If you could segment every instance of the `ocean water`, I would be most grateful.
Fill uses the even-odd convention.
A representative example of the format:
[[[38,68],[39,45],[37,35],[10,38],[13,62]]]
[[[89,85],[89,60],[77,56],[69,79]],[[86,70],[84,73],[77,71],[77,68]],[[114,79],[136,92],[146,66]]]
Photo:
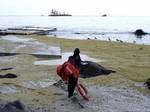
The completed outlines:
[[[90,16],[81,16],[63,17],[59,17],[39,16],[0,16],[0,29],[3,29],[11,27],[29,26],[48,27],[56,27],[57,31],[50,34],[57,36],[55,37],[63,38],[82,39],[92,39],[114,41],[120,40],[124,42],[140,44],[150,45],[150,35],[145,35],[141,37],[138,37],[131,32],[133,32],[138,29],[143,29],[145,32],[150,33],[150,17],[110,17]]]

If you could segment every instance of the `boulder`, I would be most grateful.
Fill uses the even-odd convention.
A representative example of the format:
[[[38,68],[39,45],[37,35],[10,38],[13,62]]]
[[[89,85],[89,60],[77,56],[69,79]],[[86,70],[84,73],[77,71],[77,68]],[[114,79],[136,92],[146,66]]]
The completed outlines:
[[[16,74],[8,73],[4,75],[0,75],[0,78],[17,78],[17,75]]]
[[[6,70],[10,70],[15,68],[11,67],[6,67],[4,68],[0,68],[0,70],[3,70],[1,71]]]
[[[133,33],[138,36],[143,35],[144,35],[148,34],[141,29],[138,29]]]
[[[150,78],[149,79],[148,78],[144,84],[148,87],[146,88],[150,89]]]
[[[11,102],[9,102],[5,104],[2,104],[4,105],[0,107],[0,112],[31,112],[31,110],[24,104],[18,100],[17,101]]]

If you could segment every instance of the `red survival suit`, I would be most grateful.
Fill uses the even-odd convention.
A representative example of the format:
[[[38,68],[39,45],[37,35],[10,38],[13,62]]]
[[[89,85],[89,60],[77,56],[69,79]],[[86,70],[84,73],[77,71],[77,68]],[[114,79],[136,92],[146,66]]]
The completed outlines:
[[[62,80],[66,81],[66,83],[68,83],[69,77],[69,75],[73,75],[74,78],[78,79],[79,75],[79,71],[77,67],[73,62],[71,63],[68,61],[66,62],[62,65],[58,65],[56,69],[57,74],[62,78]],[[78,80],[77,84],[77,88],[79,92],[84,99],[89,100],[89,96],[87,91],[85,87],[80,83],[79,82]]]
[[[78,78],[79,74],[79,70],[72,64],[70,62],[66,62],[62,65],[58,65],[57,67],[57,71],[56,69],[58,75],[65,81],[68,82],[69,76],[71,74],[74,76],[72,77]]]

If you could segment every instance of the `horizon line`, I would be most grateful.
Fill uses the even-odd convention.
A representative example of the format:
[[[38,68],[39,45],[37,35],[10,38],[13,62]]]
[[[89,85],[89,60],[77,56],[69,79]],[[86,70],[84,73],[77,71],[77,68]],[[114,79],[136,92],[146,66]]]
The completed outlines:
[[[1,15],[0,13],[0,16],[46,16],[51,17],[53,16],[48,16],[48,14],[39,14],[41,15],[37,14],[28,14],[30,15],[26,14],[22,15],[23,14],[16,14],[18,15],[14,14],[5,14],[7,15],[3,14]],[[107,15],[107,13],[105,17],[149,17],[150,15]],[[76,16],[94,16],[103,17],[104,14],[100,15],[74,15],[70,14],[73,15],[69,17]],[[59,16],[58,15],[58,17],[59,17]],[[63,17],[63,16],[62,15],[62,17]],[[64,15],[64,17],[65,17],[65,16]]]

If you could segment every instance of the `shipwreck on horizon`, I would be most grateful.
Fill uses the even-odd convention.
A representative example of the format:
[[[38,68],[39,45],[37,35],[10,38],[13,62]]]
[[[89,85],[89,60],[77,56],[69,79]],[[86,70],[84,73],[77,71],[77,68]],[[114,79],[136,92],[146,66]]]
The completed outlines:
[[[47,16],[73,16],[70,14],[68,14],[64,12],[62,13],[56,10],[52,9],[51,12],[52,13]]]

